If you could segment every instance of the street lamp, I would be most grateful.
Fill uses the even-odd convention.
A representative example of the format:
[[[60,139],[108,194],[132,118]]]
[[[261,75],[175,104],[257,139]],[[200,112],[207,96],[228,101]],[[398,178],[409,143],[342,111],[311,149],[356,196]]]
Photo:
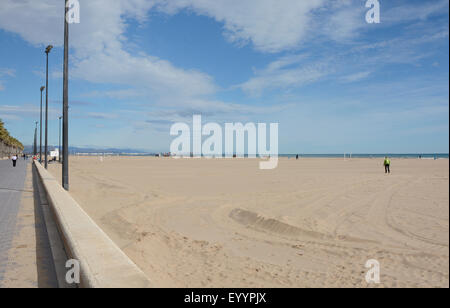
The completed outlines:
[[[54,46],[50,45],[45,48],[46,57],[46,101],[45,120],[45,167],[47,170],[48,166],[48,56],[53,47]]]
[[[35,123],[36,127],[35,125],[34,141],[34,145],[33,154],[35,157],[37,154],[37,127],[39,122],[37,120]]]
[[[42,93],[45,88],[45,86],[42,86],[40,89],[41,94],[40,107],[40,151],[39,162],[42,163]]]
[[[59,119],[59,144],[58,149],[59,161],[61,164],[61,124],[62,116],[60,116]]]
[[[65,190],[69,191],[69,156],[68,133],[68,120],[69,122],[68,113],[69,109],[68,100],[68,74],[69,66],[68,68],[69,60],[69,26],[68,21],[69,5],[69,1],[65,0],[64,30],[64,53],[63,76],[63,154],[62,177],[62,185]]]

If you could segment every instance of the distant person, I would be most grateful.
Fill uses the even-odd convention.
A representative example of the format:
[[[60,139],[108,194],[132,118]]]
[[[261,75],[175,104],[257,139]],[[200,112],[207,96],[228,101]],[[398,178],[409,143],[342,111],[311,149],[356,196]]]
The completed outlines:
[[[16,165],[18,157],[15,155],[13,156],[12,157],[13,167],[16,167]]]
[[[390,159],[386,156],[384,160],[385,171],[386,175],[388,172],[390,175],[390,163],[391,165]]]
[[[297,153],[296,158],[297,161],[299,159],[299,155]]]

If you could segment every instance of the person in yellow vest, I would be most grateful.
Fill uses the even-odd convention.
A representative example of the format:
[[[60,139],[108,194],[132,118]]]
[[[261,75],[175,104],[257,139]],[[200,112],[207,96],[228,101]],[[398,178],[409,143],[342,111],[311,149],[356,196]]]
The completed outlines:
[[[390,163],[391,165],[390,159],[386,156],[384,160],[385,172],[385,173],[389,173],[390,175]]]

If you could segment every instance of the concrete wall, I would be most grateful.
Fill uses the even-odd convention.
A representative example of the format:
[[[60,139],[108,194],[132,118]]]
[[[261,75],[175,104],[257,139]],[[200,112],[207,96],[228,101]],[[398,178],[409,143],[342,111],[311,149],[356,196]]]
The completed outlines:
[[[61,186],[54,177],[37,162],[33,162],[44,187],[50,207],[52,211],[68,256],[79,261],[81,268],[81,286],[91,288],[110,288],[115,287],[122,288],[133,287],[144,288],[153,286],[149,279],[125,254],[97,225],[77,203]]]
[[[15,154],[17,155],[22,153],[22,150],[6,145],[1,139],[0,142],[0,159],[3,158],[8,158],[13,155]]]

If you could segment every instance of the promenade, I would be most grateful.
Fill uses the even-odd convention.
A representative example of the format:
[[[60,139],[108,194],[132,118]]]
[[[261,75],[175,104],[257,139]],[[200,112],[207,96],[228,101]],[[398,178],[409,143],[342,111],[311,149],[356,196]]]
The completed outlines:
[[[10,160],[0,160],[0,287],[58,287],[45,223],[39,197],[33,175],[30,161],[19,159],[14,169]]]

